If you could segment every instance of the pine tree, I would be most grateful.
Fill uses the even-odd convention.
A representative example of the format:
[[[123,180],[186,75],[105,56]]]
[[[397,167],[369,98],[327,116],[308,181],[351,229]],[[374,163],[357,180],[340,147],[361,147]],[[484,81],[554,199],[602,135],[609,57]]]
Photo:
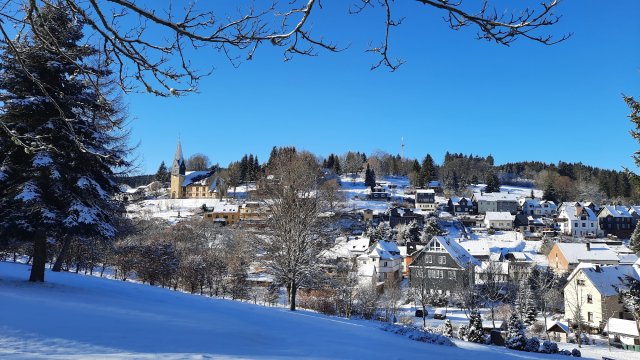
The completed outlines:
[[[436,175],[435,172],[435,167],[433,159],[430,154],[427,154],[423,160],[422,164],[421,165],[421,175],[422,173],[421,180],[423,185],[428,185],[429,182],[434,179]]]
[[[530,286],[530,281],[525,276],[520,282],[515,302],[515,312],[524,323],[529,326],[535,323],[537,315],[537,308],[535,305],[533,292]]]
[[[164,161],[162,161],[155,175],[155,180],[164,184],[170,181],[170,175]]]
[[[335,174],[340,175],[342,174],[342,171],[340,162],[339,157],[335,156],[334,157],[334,161],[333,170]]]
[[[525,334],[525,329],[523,324],[516,312],[512,312],[509,319],[508,323],[507,336],[505,346],[510,349],[519,350],[524,350],[527,340]]]
[[[469,321],[469,326],[466,337],[467,337],[467,341],[477,343],[484,343],[484,333],[482,325],[481,315],[477,310],[473,310],[470,314]]]
[[[479,180],[476,174],[473,174],[471,178],[471,184],[478,184],[479,182]]]
[[[640,255],[640,221],[639,221],[634,230],[632,234],[630,239],[629,248],[637,254]]]
[[[365,172],[365,186],[372,188],[376,185],[375,175],[374,171],[370,168],[369,164],[367,164]]]
[[[115,168],[126,166],[126,133],[121,132],[124,125],[121,109],[115,97],[109,71],[95,57],[97,50],[91,46],[80,44],[83,38],[82,24],[71,18],[63,3],[42,6],[32,28],[39,36],[31,34],[14,42],[23,62],[17,62],[14,50],[4,45],[0,54],[0,105],[0,120],[13,135],[12,140],[3,131],[0,137],[0,238],[33,241],[33,262],[30,281],[44,281],[44,269],[47,258],[47,242],[60,241],[62,250],[57,260],[63,259],[72,239],[113,238],[117,232],[117,223],[121,209],[120,204],[111,199],[117,188],[113,172]],[[45,139],[50,146],[43,146],[28,152],[17,140],[33,134]],[[66,56],[61,56],[51,50],[51,44],[56,44]]]

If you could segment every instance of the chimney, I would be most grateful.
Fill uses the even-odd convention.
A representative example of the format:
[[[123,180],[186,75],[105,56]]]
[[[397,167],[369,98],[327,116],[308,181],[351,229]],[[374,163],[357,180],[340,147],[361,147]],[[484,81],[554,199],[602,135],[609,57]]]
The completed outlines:
[[[597,263],[594,267],[595,272],[600,273],[601,271],[601,266],[598,264]]]
[[[587,251],[591,251],[591,245],[589,241],[588,243],[587,241],[586,246]]]

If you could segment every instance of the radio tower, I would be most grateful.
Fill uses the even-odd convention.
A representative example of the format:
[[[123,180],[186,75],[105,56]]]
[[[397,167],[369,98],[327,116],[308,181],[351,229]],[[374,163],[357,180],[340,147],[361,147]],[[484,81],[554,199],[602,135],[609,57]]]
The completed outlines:
[[[401,153],[402,161],[404,161],[404,140],[402,136],[401,138]]]

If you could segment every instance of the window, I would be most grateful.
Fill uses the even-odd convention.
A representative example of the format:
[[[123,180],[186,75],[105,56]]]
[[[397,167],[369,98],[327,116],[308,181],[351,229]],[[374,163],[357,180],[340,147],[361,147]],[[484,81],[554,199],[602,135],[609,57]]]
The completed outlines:
[[[389,266],[387,265],[388,263],[389,262],[385,261],[383,266],[385,267]]]
[[[578,222],[575,222],[575,225],[573,226],[578,227],[579,226]]]
[[[592,304],[593,302],[593,298],[591,294],[588,294],[587,297],[587,303]]]
[[[588,317],[588,322],[593,322],[593,313],[591,312],[589,312],[587,313]]]
[[[446,257],[444,256],[439,256],[438,259],[438,263],[442,265],[446,264]]]
[[[428,263],[433,263],[433,256],[431,255],[426,255],[425,258],[425,262]]]
[[[586,227],[586,223],[584,221],[582,224],[582,227]]]
[[[450,280],[454,280],[456,279],[456,275],[455,271],[448,271],[448,277]]]
[[[577,280],[577,285],[581,286],[585,286],[585,280],[579,280],[581,279]]]

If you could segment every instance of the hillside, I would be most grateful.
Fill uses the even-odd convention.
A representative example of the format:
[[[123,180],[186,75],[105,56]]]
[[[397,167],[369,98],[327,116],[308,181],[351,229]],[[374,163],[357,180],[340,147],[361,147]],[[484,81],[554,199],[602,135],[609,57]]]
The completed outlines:
[[[464,348],[454,348],[420,343],[380,330],[375,322],[345,320],[303,311],[293,313],[279,308],[269,308],[233,301],[211,299],[144,285],[66,273],[47,273],[47,283],[39,284],[25,282],[29,267],[21,264],[0,263],[0,357],[15,359],[70,358],[158,358],[168,359],[189,358],[330,359],[411,359],[421,354],[430,354],[429,358],[451,359],[528,358],[566,358],[508,351],[500,348],[461,343]]]

